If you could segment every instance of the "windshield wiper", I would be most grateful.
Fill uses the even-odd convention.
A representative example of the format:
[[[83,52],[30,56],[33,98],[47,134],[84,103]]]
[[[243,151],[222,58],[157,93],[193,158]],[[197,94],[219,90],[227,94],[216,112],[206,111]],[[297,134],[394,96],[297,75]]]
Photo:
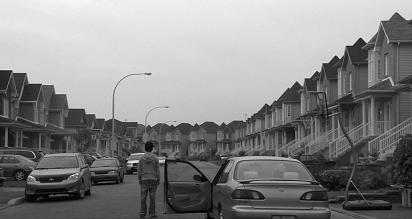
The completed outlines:
[[[237,181],[242,184],[247,184],[252,182],[267,181],[292,181],[307,182],[311,183],[313,185],[318,185],[320,184],[316,181],[308,180],[292,179],[286,179],[274,178],[270,178],[268,179],[253,179],[241,180]]]

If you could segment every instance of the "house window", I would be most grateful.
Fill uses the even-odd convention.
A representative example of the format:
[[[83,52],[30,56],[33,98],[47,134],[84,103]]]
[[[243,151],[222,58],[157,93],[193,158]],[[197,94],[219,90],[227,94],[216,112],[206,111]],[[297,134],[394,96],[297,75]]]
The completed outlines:
[[[388,54],[385,54],[384,57],[384,75],[387,76],[389,75],[389,58]]]
[[[377,78],[379,79],[383,78],[381,76],[381,61],[379,60],[377,60]]]
[[[372,76],[373,68],[373,59],[372,52],[369,52],[368,63],[368,81],[371,82],[372,82],[373,74]]]
[[[290,117],[292,112],[291,111],[291,105],[287,105],[287,117]]]
[[[352,91],[352,74],[350,71],[349,76],[349,92]]]

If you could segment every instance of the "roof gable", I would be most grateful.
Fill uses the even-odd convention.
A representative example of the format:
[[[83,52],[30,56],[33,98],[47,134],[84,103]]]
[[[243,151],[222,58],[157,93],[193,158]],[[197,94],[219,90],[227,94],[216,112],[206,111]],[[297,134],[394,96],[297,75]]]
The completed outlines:
[[[45,104],[46,108],[49,108],[50,103],[53,95],[55,94],[55,90],[53,85],[44,85],[42,86],[44,98],[45,100]]]
[[[317,91],[317,85],[316,80],[315,80],[311,78],[305,78],[304,83],[303,89],[306,91]]]
[[[31,102],[38,101],[40,97],[42,88],[42,84],[26,84],[24,87],[23,93],[21,97],[20,101],[27,101]]]
[[[201,124],[200,127],[204,128],[204,130],[208,133],[216,133],[216,131],[217,131],[219,127],[216,123],[212,122],[205,122]]]
[[[345,52],[343,60],[344,60],[343,65],[344,65],[349,61],[353,64],[367,64],[367,60],[368,54],[367,50],[362,49],[366,44],[366,42],[361,38],[360,38],[351,46],[346,46],[345,48]]]
[[[181,123],[175,127],[183,134],[189,134],[191,130],[193,127],[193,126],[187,123]]]
[[[65,121],[65,126],[68,127],[82,127],[86,128],[87,127],[86,114],[84,109],[68,109],[68,115]]]
[[[8,90],[9,85],[11,80],[12,72],[12,70],[0,70],[0,91],[4,91]]]
[[[95,120],[95,127],[93,128],[98,129],[104,130],[102,129],[104,129],[105,119],[99,118]]]
[[[21,93],[22,95],[23,89],[25,84],[28,84],[27,74],[25,73],[13,73],[13,78],[14,76],[17,91],[20,97]]]
[[[322,66],[321,74],[320,76],[322,80],[324,76],[326,79],[330,80],[337,79],[338,75],[337,71],[337,67],[336,64],[341,60],[336,56],[335,56],[328,62],[330,63],[323,63]]]
[[[56,94],[51,97],[51,98],[49,106],[49,109],[68,109],[67,95],[65,94]]]
[[[88,128],[93,129],[94,129],[95,125],[95,122],[96,118],[95,114],[86,114],[86,121]]]

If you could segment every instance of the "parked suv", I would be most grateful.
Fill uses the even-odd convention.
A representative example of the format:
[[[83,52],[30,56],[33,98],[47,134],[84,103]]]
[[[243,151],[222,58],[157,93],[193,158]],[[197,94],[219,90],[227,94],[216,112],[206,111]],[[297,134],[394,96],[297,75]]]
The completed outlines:
[[[36,162],[38,162],[44,155],[43,153],[35,149],[31,148],[27,148],[23,147],[19,148],[15,147],[0,147],[0,155],[5,154],[7,154],[20,155],[30,159]]]

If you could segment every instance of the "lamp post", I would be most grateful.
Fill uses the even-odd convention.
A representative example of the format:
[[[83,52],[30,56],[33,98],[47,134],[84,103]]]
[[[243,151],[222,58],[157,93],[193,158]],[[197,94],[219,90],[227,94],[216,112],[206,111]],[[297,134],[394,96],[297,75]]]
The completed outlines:
[[[145,119],[145,123],[144,128],[145,126],[144,132],[144,136],[147,136],[147,119],[151,111],[155,110],[156,109],[165,108],[169,108],[169,106],[156,106],[158,107],[151,108],[147,113]],[[146,138],[145,140],[147,140]]]
[[[128,77],[133,76],[140,75],[144,75],[148,76],[152,74],[153,73],[132,73],[134,74],[129,74],[120,79],[116,84],[113,90],[112,99],[112,122],[111,139],[111,148],[114,148],[115,140],[115,121],[114,123],[115,115],[115,93],[117,88],[121,81],[122,81]],[[117,145],[117,155],[119,155],[119,149]],[[114,155],[114,151],[112,151],[112,156]]]
[[[158,140],[159,144],[159,149],[158,153],[160,157],[161,145],[161,132],[162,126],[168,123],[174,123],[178,122],[173,120],[171,121],[167,121],[161,124],[159,130]]]

